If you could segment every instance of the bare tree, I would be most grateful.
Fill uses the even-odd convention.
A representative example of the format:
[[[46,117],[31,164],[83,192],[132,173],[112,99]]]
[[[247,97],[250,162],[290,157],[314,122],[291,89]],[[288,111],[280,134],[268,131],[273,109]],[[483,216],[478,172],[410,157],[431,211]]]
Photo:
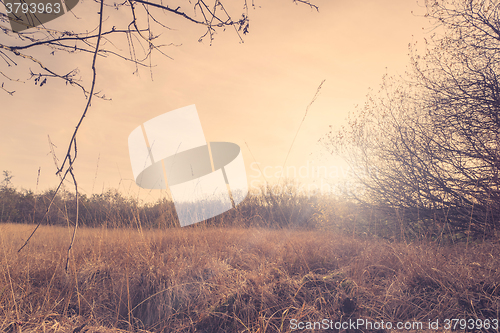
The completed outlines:
[[[250,31],[249,9],[256,6],[253,0],[250,5],[246,0],[238,2],[239,11],[235,11],[235,3],[218,0],[199,0],[192,2],[174,0],[162,1],[127,0],[120,2],[102,0],[86,1],[78,6],[93,6],[100,19],[94,29],[86,30],[90,27],[82,27],[84,31],[56,30],[46,28],[43,22],[50,18],[36,18],[37,12],[31,14],[32,18],[22,17],[22,7],[18,6],[19,18],[12,13],[17,9],[11,5],[14,0],[1,0],[10,14],[0,13],[1,30],[0,57],[6,67],[18,67],[23,64],[26,69],[32,64],[35,69],[30,71],[35,83],[41,85],[45,84],[48,78],[58,78],[83,90],[85,94],[89,94],[90,90],[85,83],[79,80],[79,74],[76,68],[66,73],[57,68],[46,65],[40,56],[49,52],[53,55],[64,53],[68,56],[73,53],[95,54],[101,58],[110,57],[135,64],[136,68],[143,67],[152,69],[152,56],[155,52],[168,58],[165,48],[170,44],[161,42],[160,34],[171,29],[167,24],[177,17],[204,29],[204,33],[200,36],[199,41],[208,40],[211,44],[218,30],[233,28],[240,38]],[[18,81],[21,77],[10,77],[0,66],[0,73],[3,79],[2,87],[5,92],[13,94],[5,84],[11,81]],[[128,41],[128,50],[121,51],[115,46],[122,37]],[[307,0],[290,0],[296,3],[301,3],[317,10],[319,8]],[[18,4],[30,6],[33,0],[19,0]],[[9,23],[13,27],[16,32],[9,29]],[[32,7],[27,6],[28,12],[28,16]],[[49,15],[45,13],[39,13],[39,16]],[[54,19],[61,14],[53,14]],[[101,47],[96,47],[102,39]],[[77,1],[72,0],[74,6]]]
[[[366,170],[376,168],[377,172],[364,172],[355,174],[366,191],[356,197],[360,201],[381,207],[391,207],[403,220],[410,231],[432,233],[438,238],[449,231],[467,236],[486,237],[492,235],[498,230],[500,218],[500,185],[499,181],[500,155],[499,145],[500,123],[500,22],[499,17],[500,5],[497,1],[479,0],[461,1],[427,1],[427,17],[433,19],[440,34],[436,33],[426,42],[426,52],[421,56],[413,45],[410,49],[412,70],[406,78],[385,78],[378,95],[371,94],[364,107],[351,116],[348,126],[338,132],[330,132],[324,141],[331,150],[344,156],[352,165],[361,166]]]

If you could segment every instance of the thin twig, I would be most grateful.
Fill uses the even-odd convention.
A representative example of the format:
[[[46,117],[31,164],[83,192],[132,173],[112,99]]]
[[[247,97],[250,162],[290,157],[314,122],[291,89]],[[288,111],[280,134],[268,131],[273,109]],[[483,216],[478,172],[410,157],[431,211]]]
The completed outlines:
[[[95,48],[92,64],[93,76],[92,85],[85,109],[75,129],[72,137],[64,160],[61,166],[58,170],[56,174],[60,176],[64,169],[64,165],[68,160],[68,166],[64,172],[60,182],[54,193],[43,218],[39,222],[31,234],[20,249],[17,251],[19,252],[26,246],[45,218],[47,216],[51,206],[68,173],[72,175],[76,191],[77,205],[77,212],[75,228],[76,233],[76,226],[78,222],[78,193],[76,179],[72,171],[73,164],[77,156],[76,139],[76,135],[91,104],[92,98],[94,95],[96,80],[96,68],[95,66],[101,38],[103,15],[103,6],[104,0],[101,0],[100,13],[99,30],[97,42]],[[68,249],[68,254],[73,244],[74,237]],[[74,151],[74,157],[71,156],[72,148]]]
[[[37,198],[36,194],[38,190],[39,180],[41,168],[40,166],[38,170],[37,181],[35,191],[34,200],[34,204],[33,217],[32,221],[33,225],[35,223],[36,215],[36,210]]]
[[[65,272],[68,273],[69,263],[70,257],[70,253],[73,246],[76,235],[77,227],[78,229],[79,213],[79,196],[77,182],[73,172],[72,168],[70,168],[70,173],[73,179],[73,180],[75,187],[76,212],[75,223],[74,229],[71,241],[67,251],[67,258],[65,268]]]
[[[326,80],[325,78],[319,85],[313,98],[307,107],[303,118],[297,130],[293,139],[290,147],[286,156],[285,160],[283,164],[283,169],[281,170],[284,170],[287,161],[295,141],[301,128],[302,124],[303,124],[308,113],[309,109],[311,106],[315,101],[320,91],[323,84]],[[282,173],[278,181],[280,180],[283,173]]]
[[[19,253],[28,243],[34,234],[40,226],[42,222],[46,217],[47,216],[52,205],[59,190],[62,185],[67,173],[65,173],[60,182],[54,193],[48,206],[42,219],[40,219],[40,220],[35,228],[25,242],[18,250]]]

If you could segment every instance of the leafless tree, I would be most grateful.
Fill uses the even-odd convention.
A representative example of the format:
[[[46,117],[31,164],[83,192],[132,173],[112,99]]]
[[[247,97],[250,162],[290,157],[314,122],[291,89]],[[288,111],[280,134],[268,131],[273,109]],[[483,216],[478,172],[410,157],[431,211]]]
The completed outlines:
[[[358,170],[377,170],[377,172],[359,172],[355,175],[365,191],[357,194],[357,199],[368,204],[393,209],[412,232],[431,232],[438,238],[449,231],[466,236],[485,237],[495,234],[500,224],[500,185],[499,180],[500,158],[499,144],[500,124],[500,16],[500,3],[491,0],[426,1],[427,16],[436,23],[435,32],[426,42],[426,51],[421,55],[414,45],[410,46],[412,71],[404,78],[385,77],[379,94],[370,94],[365,106],[352,115],[348,126],[337,132],[330,132],[324,141],[331,151],[342,155]]]
[[[218,30],[233,28],[240,38],[250,31],[249,9],[255,6],[254,1],[241,0],[237,4],[219,0],[210,0],[182,1],[178,0],[160,1],[128,0],[120,2],[101,0],[82,0],[80,6],[87,6],[95,10],[99,18],[97,25],[91,30],[87,27],[82,27],[83,31],[73,30],[54,30],[45,27],[46,23],[41,23],[36,17],[37,13],[31,14],[35,18],[17,17],[0,12],[1,31],[0,56],[5,67],[35,66],[30,76],[40,85],[46,84],[48,78],[56,78],[64,80],[68,84],[78,86],[86,94],[91,93],[86,83],[81,81],[76,68],[66,73],[45,64],[41,56],[50,52],[51,55],[81,53],[92,55],[96,54],[99,58],[114,58],[133,63],[137,68],[141,67],[152,68],[152,55],[156,52],[168,58],[165,48],[169,45],[159,36],[165,31],[171,29],[167,24],[177,17],[204,29],[199,41],[208,40],[211,44]],[[3,79],[2,87],[5,92],[13,94],[5,84],[11,81],[19,81],[21,76],[11,77],[0,66],[0,73]],[[128,41],[128,50],[121,51],[116,47],[117,41],[124,38]],[[307,0],[290,0],[296,3],[302,3],[317,11],[318,7]],[[13,11],[11,3],[18,0],[2,0],[8,11]],[[31,29],[14,32],[10,27],[24,26]],[[16,3],[30,5],[35,0],[20,0]],[[235,11],[235,5],[242,10]],[[31,7],[27,6],[28,14],[30,13]],[[76,4],[77,0],[70,0]],[[54,18],[61,16],[54,14]]]

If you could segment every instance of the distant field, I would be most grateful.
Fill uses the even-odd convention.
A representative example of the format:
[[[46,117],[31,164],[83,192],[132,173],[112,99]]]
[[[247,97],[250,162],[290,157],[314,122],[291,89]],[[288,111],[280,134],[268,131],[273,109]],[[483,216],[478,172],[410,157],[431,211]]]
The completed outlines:
[[[163,332],[332,332],[337,330],[293,330],[326,319],[329,325],[361,319],[375,324],[400,322],[415,325],[410,331],[418,331],[418,321],[427,331],[429,321],[439,320],[439,329],[428,332],[444,331],[444,319],[475,319],[475,324],[491,322],[489,331],[494,331],[492,320],[500,318],[500,241],[492,241],[466,245],[462,243],[444,247],[423,240],[415,243],[391,242],[375,238],[355,238],[323,231],[275,230],[252,228],[177,228],[139,232],[131,229],[79,229],[71,257],[69,274],[65,273],[66,254],[72,230],[62,227],[41,226],[27,247],[16,252],[35,226],[1,223],[0,231],[0,331],[9,332],[113,332],[124,330]]]

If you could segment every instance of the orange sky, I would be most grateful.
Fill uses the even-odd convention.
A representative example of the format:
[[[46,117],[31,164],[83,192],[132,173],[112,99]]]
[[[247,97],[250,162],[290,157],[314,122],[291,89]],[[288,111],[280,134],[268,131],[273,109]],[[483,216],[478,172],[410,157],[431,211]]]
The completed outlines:
[[[272,1],[254,0],[261,8],[250,10],[250,32],[241,43],[232,29],[217,34],[212,46],[196,41],[204,31],[181,20],[173,19],[170,26],[177,30],[165,31],[162,38],[182,46],[165,48],[172,61],[157,54],[153,56],[153,82],[146,68],[135,75],[133,66],[111,57],[98,59],[98,89],[113,101],[95,100],[81,128],[78,138],[78,157],[75,168],[81,191],[87,195],[115,187],[133,196],[139,192],[144,199],[159,196],[159,191],[140,190],[134,183],[128,152],[127,139],[131,131],[142,123],[160,114],[195,103],[207,141],[226,141],[238,144],[243,152],[249,183],[260,184],[264,178],[258,178],[257,163],[270,174],[282,165],[305,111],[321,81],[326,79],[320,94],[310,109],[291,152],[287,166],[311,170],[311,166],[341,167],[340,163],[329,158],[316,142],[327,133],[329,125],[339,127],[356,104],[362,105],[369,88],[378,89],[383,73],[403,74],[408,63],[408,43],[421,39],[430,22],[420,16],[426,11],[417,2],[406,0],[360,1],[317,0],[319,13],[301,5],[295,5],[289,0]],[[57,157],[61,161],[86,101],[81,91],[51,79],[44,87],[34,86],[25,68],[16,68],[25,83],[12,83],[7,87],[17,91],[12,97],[0,91],[0,169],[13,171],[15,187],[36,190],[37,169],[41,168],[39,191],[57,186],[58,180],[47,140],[47,134],[56,146]],[[83,75],[89,75],[90,56],[68,54],[67,70],[77,66]],[[68,15],[45,25],[55,29],[80,22],[75,18]],[[83,1],[73,10],[77,18],[91,15],[89,1]]]

